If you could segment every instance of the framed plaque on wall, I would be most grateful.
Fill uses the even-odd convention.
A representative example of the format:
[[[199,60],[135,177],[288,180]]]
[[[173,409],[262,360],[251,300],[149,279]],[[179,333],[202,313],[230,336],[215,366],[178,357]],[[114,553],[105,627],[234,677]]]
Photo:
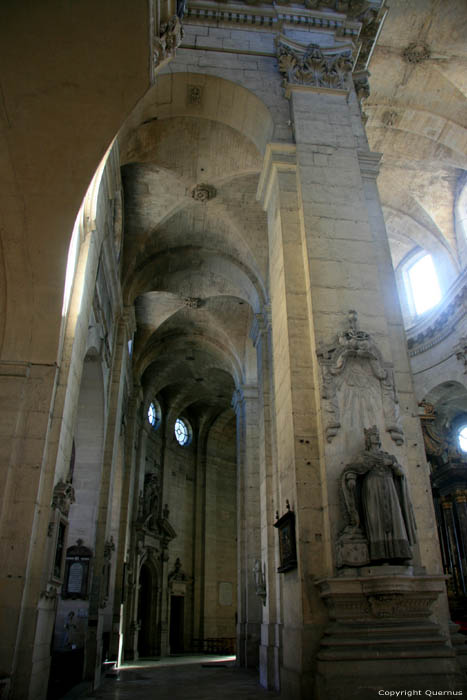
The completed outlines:
[[[274,523],[274,527],[278,529],[279,541],[280,565],[277,570],[281,574],[297,567],[296,543],[295,530],[295,516],[287,501],[287,512]]]
[[[62,598],[81,599],[88,599],[88,587],[90,563],[92,556],[92,550],[82,545],[82,540],[78,540],[76,545],[68,548],[66,553],[65,574],[62,594]]]

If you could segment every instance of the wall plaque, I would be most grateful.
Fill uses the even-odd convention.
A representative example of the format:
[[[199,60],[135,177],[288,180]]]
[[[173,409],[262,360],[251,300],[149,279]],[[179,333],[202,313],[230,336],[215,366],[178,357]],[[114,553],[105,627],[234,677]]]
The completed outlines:
[[[92,551],[83,545],[81,540],[77,540],[77,545],[67,548],[64,583],[62,593],[62,598],[83,599],[87,599],[88,595],[88,586],[90,562],[92,555]]]
[[[281,573],[291,570],[297,567],[295,528],[295,517],[294,512],[290,510],[289,502],[287,500],[287,512],[280,518],[278,518],[273,526],[278,529],[279,538],[280,564],[277,571]]]

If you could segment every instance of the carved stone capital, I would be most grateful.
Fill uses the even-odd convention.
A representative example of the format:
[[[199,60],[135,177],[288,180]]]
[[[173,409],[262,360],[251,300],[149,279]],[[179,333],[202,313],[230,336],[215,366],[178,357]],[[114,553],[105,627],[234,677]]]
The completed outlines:
[[[318,45],[312,43],[305,47],[286,39],[282,34],[276,41],[279,72],[283,75],[285,83],[289,85],[299,85],[320,88],[327,88],[347,91],[350,84],[350,77],[353,66],[352,48],[348,46],[340,48],[322,48]]]
[[[265,307],[261,312],[254,315],[250,331],[250,337],[255,347],[263,334],[267,332],[271,325],[270,312],[269,307]]]
[[[183,38],[184,34],[182,23],[178,16],[174,15],[165,23],[161,25],[159,36],[154,39],[153,57],[155,69],[165,61],[175,56],[176,50]]]
[[[241,412],[245,405],[249,400],[258,400],[258,387],[255,385],[243,385],[234,391],[232,399],[232,406],[234,411],[238,414]]]

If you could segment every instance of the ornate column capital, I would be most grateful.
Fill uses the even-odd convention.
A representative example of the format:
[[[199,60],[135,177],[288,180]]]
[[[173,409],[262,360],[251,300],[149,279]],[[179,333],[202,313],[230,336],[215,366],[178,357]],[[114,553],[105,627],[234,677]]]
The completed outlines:
[[[232,406],[234,411],[238,414],[247,401],[252,400],[257,400],[259,395],[258,389],[257,385],[244,385],[239,386],[233,393],[232,400]]]
[[[280,33],[276,40],[276,47],[279,71],[284,76],[284,86],[286,90],[286,97],[290,97],[290,92],[297,87],[325,91],[347,94],[351,85],[350,78],[354,63],[354,47],[352,43],[330,47],[321,47],[317,44],[311,43],[306,46],[290,39]]]
[[[271,314],[269,304],[263,307],[261,312],[254,315],[250,331],[250,337],[253,343],[254,347],[256,347],[259,340],[262,335],[270,328],[271,324]]]

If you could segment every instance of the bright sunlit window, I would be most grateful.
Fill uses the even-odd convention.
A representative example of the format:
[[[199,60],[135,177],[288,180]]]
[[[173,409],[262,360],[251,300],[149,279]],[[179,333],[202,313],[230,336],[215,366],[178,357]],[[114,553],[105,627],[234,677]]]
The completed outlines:
[[[463,452],[467,452],[467,425],[464,425],[459,432],[458,435],[459,444],[460,448]]]
[[[420,315],[432,308],[441,301],[441,291],[436,272],[431,255],[427,254],[419,259],[408,268],[407,272],[416,313]]]

